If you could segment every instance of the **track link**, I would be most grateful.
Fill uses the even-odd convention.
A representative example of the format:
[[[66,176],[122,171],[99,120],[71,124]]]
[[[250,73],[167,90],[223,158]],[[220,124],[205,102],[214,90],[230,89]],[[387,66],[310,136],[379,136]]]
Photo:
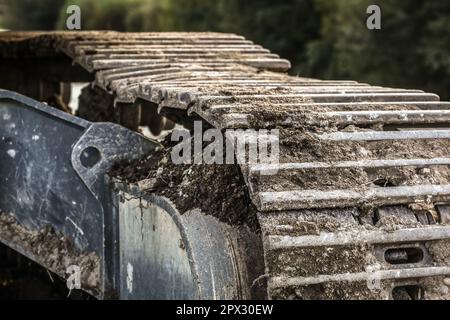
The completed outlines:
[[[188,115],[197,115],[218,129],[244,128],[280,130],[280,164],[274,168],[271,164],[240,165],[253,201],[258,209],[264,244],[269,297],[273,299],[297,298],[306,299],[449,299],[450,256],[449,249],[450,157],[450,102],[440,102],[439,96],[421,91],[379,87],[352,81],[327,81],[289,76],[283,73],[289,69],[291,63],[237,35],[209,33],[76,33],[5,33],[0,36],[0,52],[5,56],[43,54],[46,48],[52,52],[63,52],[88,71],[95,73],[95,84],[114,95],[117,103],[133,103],[140,99],[153,103],[161,113],[180,111]],[[275,169],[279,172],[274,175],[266,174]]]

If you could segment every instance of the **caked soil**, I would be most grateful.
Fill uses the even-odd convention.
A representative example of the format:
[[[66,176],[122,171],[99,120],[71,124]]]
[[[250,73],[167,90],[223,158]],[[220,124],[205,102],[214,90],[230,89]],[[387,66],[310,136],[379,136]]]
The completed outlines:
[[[357,160],[390,159],[414,159],[421,158],[428,159],[447,156],[450,151],[450,142],[446,139],[440,139],[426,140],[428,139],[394,140],[358,141],[331,141],[323,140],[312,133],[293,129],[280,129],[280,150],[281,162],[305,162],[312,161],[329,162]]]
[[[5,214],[0,212],[0,238],[5,241],[20,248],[32,256],[42,265],[63,278],[68,276],[66,273],[68,267],[75,265],[81,268],[81,282],[84,289],[95,292],[99,289],[101,276],[100,265],[100,258],[94,253],[82,252],[75,247],[71,241],[49,227],[39,230],[30,230],[19,224],[11,215]]]
[[[446,185],[450,180],[450,170],[447,165],[421,166],[365,167],[335,167],[336,162],[350,161],[381,160],[423,159],[446,158],[450,152],[450,141],[446,139],[418,140],[336,141],[322,140],[313,133],[284,128],[280,130],[280,163],[300,163],[315,162],[328,164],[329,167],[298,169],[286,171],[281,170],[274,175],[253,176],[251,180],[255,191],[315,190],[364,189],[375,187],[386,187],[420,185]]]
[[[171,152],[174,144],[169,137],[162,142],[162,146],[143,159],[131,163],[118,166],[111,171],[110,175],[122,181],[129,183],[135,183],[140,182],[145,191],[169,198],[176,206],[181,214],[194,209],[200,209],[203,213],[216,217],[221,221],[233,225],[247,225],[254,231],[260,230],[256,214],[256,209],[252,202],[238,165],[232,164],[213,164],[207,165],[185,164],[174,164],[171,158]]]

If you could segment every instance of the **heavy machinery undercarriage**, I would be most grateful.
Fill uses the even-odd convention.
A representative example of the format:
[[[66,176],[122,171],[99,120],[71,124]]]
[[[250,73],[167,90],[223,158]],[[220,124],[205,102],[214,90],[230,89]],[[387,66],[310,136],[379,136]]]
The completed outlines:
[[[64,277],[67,266],[79,263],[85,271],[82,288],[101,298],[118,297],[122,298],[279,299],[449,299],[450,276],[450,157],[450,102],[441,102],[438,96],[421,91],[378,87],[352,81],[325,81],[286,75],[291,63],[237,35],[211,33],[142,33],[86,32],[8,33],[0,33],[1,87],[21,93],[67,111],[67,83],[90,81],[100,100],[81,105],[78,113],[86,121],[9,91],[0,91],[0,182],[1,241]],[[216,129],[279,129],[280,159],[276,174],[266,174],[274,169],[272,164],[208,165],[173,166],[167,156],[171,144],[151,141],[134,132],[148,125],[154,134],[173,127],[171,122],[191,128],[194,119]]]

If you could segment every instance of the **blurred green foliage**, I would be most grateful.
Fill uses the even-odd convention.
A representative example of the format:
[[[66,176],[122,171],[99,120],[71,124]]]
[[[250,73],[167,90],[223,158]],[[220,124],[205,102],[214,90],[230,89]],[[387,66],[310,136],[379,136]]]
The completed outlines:
[[[3,27],[14,30],[51,30],[55,28],[61,10],[66,0],[3,0],[6,7],[3,19]]]
[[[69,4],[78,4],[82,9],[82,29],[112,29],[122,31],[218,31],[239,33],[254,41],[263,45],[293,62],[292,73],[328,79],[350,79],[382,85],[397,87],[418,88],[439,93],[443,98],[450,99],[449,89],[450,81],[450,0],[286,0],[280,1],[264,0],[68,0],[6,0],[9,10],[5,23],[8,29],[64,29],[67,16],[65,9]],[[382,30],[371,30],[366,29],[366,8],[372,4],[378,4],[382,10]]]
[[[316,0],[317,6],[322,18],[320,38],[308,44],[308,58],[309,74],[318,75],[324,78],[332,78],[353,79],[374,84],[411,88],[419,88],[439,93],[444,98],[449,99],[450,75],[450,2],[443,0],[385,0],[381,1],[367,0],[353,0],[349,1],[329,0]],[[365,27],[366,9],[369,5],[376,3],[382,8],[382,30],[370,31]]]

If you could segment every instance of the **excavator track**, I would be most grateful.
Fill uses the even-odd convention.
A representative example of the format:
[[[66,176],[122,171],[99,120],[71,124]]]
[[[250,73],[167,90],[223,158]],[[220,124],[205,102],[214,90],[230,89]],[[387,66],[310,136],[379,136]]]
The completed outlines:
[[[450,102],[441,102],[437,95],[421,91],[379,87],[353,81],[325,81],[286,75],[291,63],[237,35],[209,33],[171,33],[57,32],[52,33],[5,33],[0,35],[0,51],[3,57],[36,56],[63,53],[95,76],[94,84],[114,95],[117,107],[128,104],[135,106],[136,115],[143,106],[138,101],[146,101],[145,107],[157,108],[160,114],[178,113],[185,117],[198,116],[218,129],[279,129],[280,164],[240,164],[252,201],[257,209],[262,232],[269,299],[449,299],[450,257]]]

